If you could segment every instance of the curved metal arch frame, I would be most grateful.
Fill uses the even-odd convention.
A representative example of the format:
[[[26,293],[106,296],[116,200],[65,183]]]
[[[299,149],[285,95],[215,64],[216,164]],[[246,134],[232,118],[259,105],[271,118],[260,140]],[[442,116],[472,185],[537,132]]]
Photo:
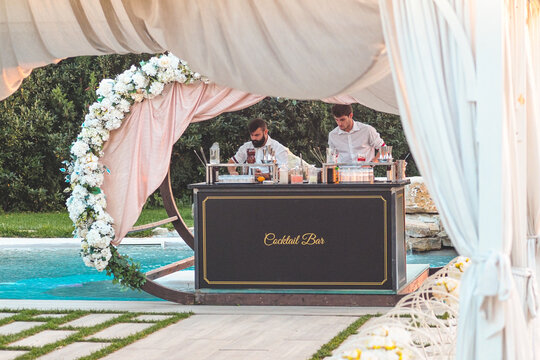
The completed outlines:
[[[146,292],[157,297],[170,301],[182,304],[195,304],[195,294],[172,289],[153,281],[158,278],[184,269],[194,265],[194,257],[176,262],[146,273],[147,280],[141,289]],[[170,176],[170,169],[159,188],[163,201],[165,209],[169,217],[177,217],[172,222],[175,229],[190,248],[194,249],[194,236],[189,230],[177,208],[172,191]]]

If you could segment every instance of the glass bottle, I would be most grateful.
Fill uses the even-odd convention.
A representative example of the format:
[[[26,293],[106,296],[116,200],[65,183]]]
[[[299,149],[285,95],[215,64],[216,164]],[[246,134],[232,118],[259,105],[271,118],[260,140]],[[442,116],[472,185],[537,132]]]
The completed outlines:
[[[210,164],[219,164],[220,162],[220,150],[219,145],[217,142],[213,143],[213,144],[210,149]]]

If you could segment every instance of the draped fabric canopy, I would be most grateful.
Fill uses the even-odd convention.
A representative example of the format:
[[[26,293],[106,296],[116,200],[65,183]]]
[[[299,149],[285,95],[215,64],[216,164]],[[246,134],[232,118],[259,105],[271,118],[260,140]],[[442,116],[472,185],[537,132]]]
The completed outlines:
[[[119,220],[127,207],[140,204],[159,184],[167,167],[153,157],[157,152],[166,158],[170,148],[191,121],[201,120],[254,103],[261,98],[257,94],[304,99],[351,99],[377,110],[398,114],[398,104],[408,141],[441,214],[444,223],[458,251],[474,260],[463,281],[458,353],[461,358],[531,358],[539,332],[532,324],[536,309],[535,291],[530,284],[534,277],[540,222],[539,167],[540,111],[538,98],[540,41],[538,21],[538,0],[339,0],[213,0],[0,0],[0,100],[13,93],[32,69],[70,56],[172,51],[219,85],[199,85],[188,90],[172,85],[161,99],[139,104],[107,145],[103,162],[109,162],[120,175],[130,173],[135,181],[128,186],[142,189],[133,202],[121,188],[118,178],[103,186],[111,193],[118,191],[120,202],[109,204],[112,215]],[[146,164],[117,160],[136,150]],[[495,14],[482,24],[477,9]],[[156,165],[160,172],[151,181],[149,164]],[[487,82],[485,65],[497,70],[487,76]],[[163,123],[161,115],[165,114],[174,121]],[[143,117],[149,123],[133,125]],[[154,131],[167,137],[149,137]],[[129,228],[133,214],[123,222]],[[496,55],[486,63],[486,54]],[[525,158],[527,166],[517,163]],[[529,5],[528,17],[523,14]],[[495,161],[489,154],[497,154]]]
[[[180,0],[0,0],[0,99],[5,98],[15,91],[33,68],[74,56],[120,53],[153,53],[168,50],[192,64],[195,69],[217,83],[249,93],[303,99],[318,99],[338,95],[352,95],[361,103],[376,110],[397,113],[395,98],[376,0],[363,1],[351,0],[280,0],[276,1],[256,0],[216,0],[212,1]]]

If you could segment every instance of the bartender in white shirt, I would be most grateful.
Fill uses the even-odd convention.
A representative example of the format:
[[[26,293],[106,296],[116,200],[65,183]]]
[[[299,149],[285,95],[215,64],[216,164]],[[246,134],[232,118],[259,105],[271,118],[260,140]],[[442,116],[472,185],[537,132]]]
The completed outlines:
[[[237,152],[228,162],[232,164],[236,163],[239,164],[246,163],[248,159],[248,150],[252,148],[255,152],[255,163],[262,163],[264,154],[266,151],[267,153],[270,147],[274,152],[276,161],[278,165],[287,164],[288,160],[288,149],[277,141],[273,139],[269,136],[266,122],[263,119],[257,118],[248,123],[248,128],[250,135],[251,141],[245,143],[239,148]],[[227,169],[231,175],[239,175],[235,167],[233,165]],[[263,169],[255,169],[256,175],[261,174],[267,177],[267,173],[262,173]]]
[[[329,133],[328,140],[329,147],[338,151],[338,162],[343,163],[353,163],[362,158],[369,162],[378,160],[379,154],[378,150],[385,144],[377,131],[372,126],[353,120],[353,113],[351,105],[336,104],[332,108],[332,113],[338,126]]]

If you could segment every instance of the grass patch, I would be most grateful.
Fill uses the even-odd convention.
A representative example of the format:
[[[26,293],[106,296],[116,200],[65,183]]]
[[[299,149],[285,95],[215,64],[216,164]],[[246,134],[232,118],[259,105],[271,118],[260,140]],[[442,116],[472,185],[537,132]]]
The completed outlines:
[[[379,315],[364,315],[355,321],[344,330],[339,333],[327,343],[325,344],[312,356],[310,360],[319,360],[323,359],[332,355],[332,351],[336,349],[340,345],[351,335],[356,334],[358,329],[366,322],[371,318]]]
[[[31,213],[27,212],[12,212],[0,214],[0,237],[44,238],[72,238],[73,225],[68,215],[67,211],[63,212],[56,212]],[[165,209],[144,209],[135,225],[141,225],[161,220],[168,217],[166,213]],[[191,211],[191,205],[179,206],[179,210],[187,226],[193,226],[193,219]],[[135,237],[146,237],[152,235],[152,231],[148,230],[129,235]],[[174,226],[171,224],[161,225],[172,230]]]
[[[148,323],[148,321],[138,321],[134,319],[140,315],[155,313],[139,312],[99,311],[84,311],[80,310],[52,311],[24,310],[18,311],[6,309],[0,309],[0,312],[14,313],[14,316],[0,320],[0,325],[4,325],[16,321],[41,321],[43,324],[16,334],[0,336],[0,350],[25,350],[29,352],[16,358],[18,360],[32,360],[58,349],[66,346],[74,342],[93,342],[97,341],[110,343],[110,345],[100,350],[80,359],[90,360],[99,359],[148,335],[171,324],[175,323],[192,315],[191,313],[159,313],[159,315],[166,315],[170,317],[163,320],[156,321],[153,326],[122,339],[95,339],[83,340],[87,337],[116,324],[123,323],[139,323],[143,322]],[[15,346],[10,346],[7,344],[29,337],[44,330],[71,330],[76,332],[65,339],[39,347]],[[119,316],[91,327],[68,327],[60,328],[61,325],[89,314],[96,314],[94,313],[114,314],[118,314]],[[41,314],[67,314],[60,318],[50,318],[36,319],[35,316]]]

